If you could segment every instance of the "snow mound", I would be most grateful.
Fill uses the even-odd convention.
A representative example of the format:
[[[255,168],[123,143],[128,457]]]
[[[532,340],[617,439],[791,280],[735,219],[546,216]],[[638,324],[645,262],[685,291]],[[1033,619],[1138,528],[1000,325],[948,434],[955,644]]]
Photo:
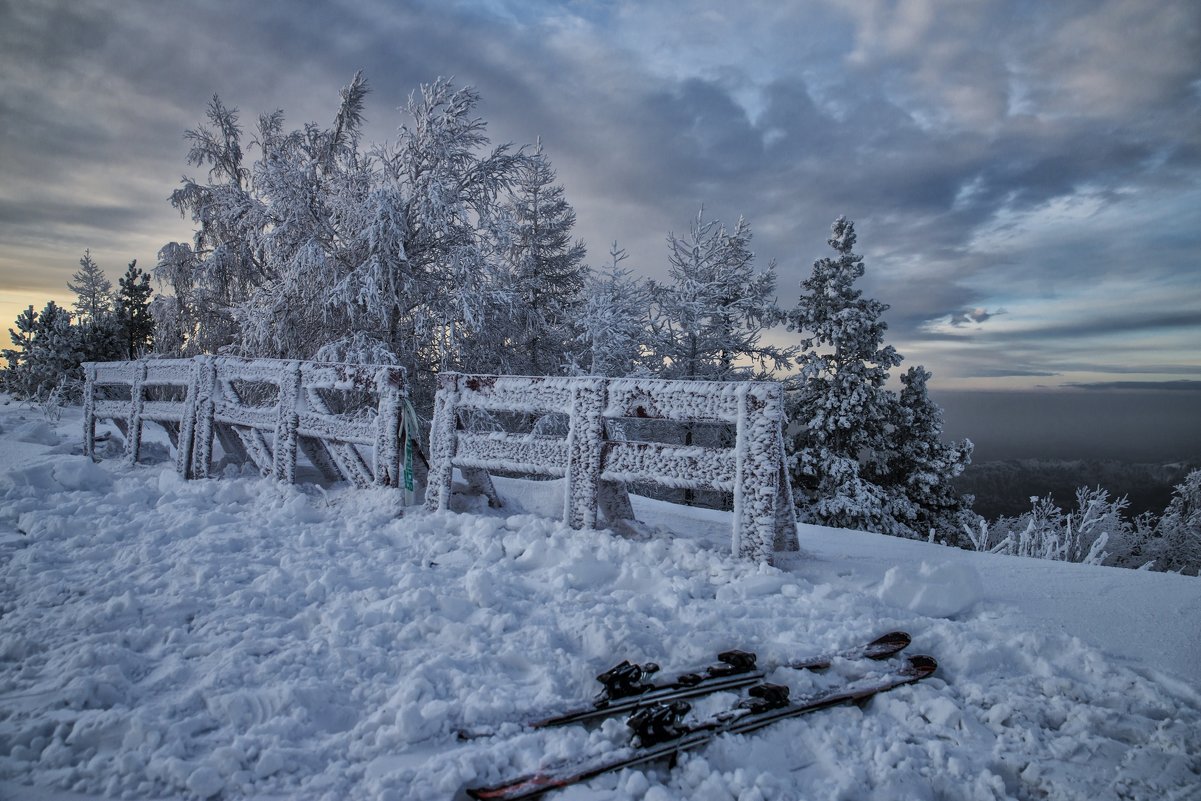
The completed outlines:
[[[72,490],[97,492],[108,490],[113,484],[112,474],[88,458],[79,456],[56,456],[22,465],[7,471],[0,477],[0,488],[24,494]]]
[[[892,567],[886,573],[877,594],[884,603],[928,617],[953,618],[970,610],[982,597],[982,582],[976,570],[968,564],[949,562],[933,565],[923,561],[915,574],[911,567]]]
[[[20,425],[7,435],[19,442],[51,446],[59,444],[60,438],[54,427],[50,423],[43,421],[34,421]]]

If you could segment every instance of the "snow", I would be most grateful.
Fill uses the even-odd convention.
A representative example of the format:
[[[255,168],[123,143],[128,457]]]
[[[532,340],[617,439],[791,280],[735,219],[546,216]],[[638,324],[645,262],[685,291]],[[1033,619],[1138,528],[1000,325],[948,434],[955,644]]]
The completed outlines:
[[[1201,582],[1197,578],[974,553],[865,533],[799,526],[800,552],[778,555],[777,567],[755,564],[728,555],[729,514],[633,498],[648,536],[634,540],[562,525],[564,481],[495,480],[505,509],[455,494],[446,513],[407,510],[397,489],[284,485],[248,471],[188,482],[174,473],[163,448],[147,447],[145,464],[127,464],[112,429],[98,464],[84,458],[78,409],[50,425],[35,411],[9,402],[0,409],[0,797],[44,801],[99,801],[118,798],[321,799],[450,799],[462,784],[496,781],[561,759],[616,748],[626,739],[622,721],[533,733],[502,724],[502,736],[460,744],[451,733],[460,727],[498,725],[586,699],[597,689],[594,676],[624,658],[682,669],[702,665],[727,648],[754,650],[763,664],[847,647],[896,628],[913,634],[911,651],[939,658],[936,676],[868,702],[784,721],[749,736],[725,736],[679,762],[609,775],[551,797],[565,801],[648,799],[1196,799],[1201,795]],[[801,694],[859,675],[869,666],[840,658],[825,674],[775,669],[769,677]],[[733,702],[733,694],[697,700],[698,713]]]
[[[969,565],[948,563],[933,564],[922,562],[915,573],[910,565],[905,567],[891,566],[883,577],[877,596],[887,604],[909,610],[923,616],[952,618],[972,608],[981,597],[981,579],[975,569]]]

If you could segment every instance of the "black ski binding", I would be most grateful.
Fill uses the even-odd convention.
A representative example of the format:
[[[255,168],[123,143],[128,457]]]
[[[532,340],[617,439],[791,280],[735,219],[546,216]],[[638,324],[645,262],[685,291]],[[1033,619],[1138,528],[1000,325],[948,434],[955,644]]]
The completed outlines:
[[[789,702],[789,688],[783,685],[768,683],[762,683],[748,688],[749,697],[739,703],[739,708],[748,709],[753,715],[787,706]]]
[[[683,719],[691,709],[690,705],[683,701],[675,701],[669,704],[657,704],[638,711],[628,719],[627,724],[637,736],[641,747],[648,747],[675,739],[685,732],[679,727]]]
[[[756,668],[757,657],[755,653],[738,650],[729,650],[719,654],[718,658],[722,664],[710,666],[707,670],[708,675],[714,677],[735,675],[752,671]]]
[[[718,654],[719,664],[714,664],[704,669],[703,673],[692,672],[680,675],[674,680],[674,685],[680,687],[690,687],[695,686],[710,678],[724,677],[743,674],[755,670],[757,658],[756,654],[739,650],[730,650]]]
[[[632,664],[626,660],[596,677],[605,688],[597,697],[595,702],[599,705],[611,700],[642,694],[654,688],[653,684],[643,680],[659,670],[659,666],[653,662],[642,665]]]

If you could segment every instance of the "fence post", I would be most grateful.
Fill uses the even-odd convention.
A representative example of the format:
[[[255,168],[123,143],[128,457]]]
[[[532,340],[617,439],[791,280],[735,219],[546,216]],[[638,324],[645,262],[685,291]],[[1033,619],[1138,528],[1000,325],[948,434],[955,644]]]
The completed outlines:
[[[777,504],[779,499],[778,472],[781,468],[781,460],[776,451],[783,410],[779,385],[744,383],[737,388],[738,405],[736,429],[736,469],[732,550],[739,556],[760,562],[771,562],[777,524]]]
[[[278,390],[277,420],[274,435],[274,442],[272,471],[275,479],[287,483],[294,483],[296,470],[298,435],[298,407],[301,390],[301,377],[300,362],[290,361],[281,366]]]
[[[134,363],[133,371],[134,377],[131,389],[130,407],[127,440],[125,446],[125,458],[131,464],[136,463],[140,455],[140,450],[142,430],[142,417],[144,402],[144,382],[147,370],[145,361],[139,360]]]
[[[607,380],[600,378],[578,378],[571,381],[571,404],[567,442],[567,460],[564,519],[571,528],[596,528],[601,464],[601,443],[604,437],[604,421],[603,416],[606,400]]]
[[[95,429],[96,425],[95,404],[96,367],[89,363],[84,365],[85,369],[84,411],[84,455],[95,460]]]
[[[214,394],[216,390],[216,367],[211,357],[198,355],[196,370],[197,382],[195,444],[192,456],[192,475],[197,478],[206,478],[210,475],[214,432]]]
[[[194,358],[189,368],[190,376],[186,390],[183,415],[181,420],[177,446],[176,463],[177,470],[182,477],[187,479],[192,477],[192,459],[195,448],[194,438],[196,434],[197,406],[197,399],[200,376],[199,364]]]
[[[443,373],[438,376],[439,389],[436,395],[430,435],[430,464],[429,481],[426,492],[426,508],[430,511],[444,511],[448,509],[453,475],[452,459],[454,454],[456,433],[456,409],[459,399],[459,375],[455,373]]]
[[[400,432],[403,410],[402,395],[395,369],[384,367],[376,372],[376,382],[379,399],[375,424],[376,428],[373,471],[375,485],[401,487],[400,468]]]
[[[777,437],[777,456],[779,463],[777,490],[774,548],[775,552],[799,551],[795,502],[791,486],[782,426]]]

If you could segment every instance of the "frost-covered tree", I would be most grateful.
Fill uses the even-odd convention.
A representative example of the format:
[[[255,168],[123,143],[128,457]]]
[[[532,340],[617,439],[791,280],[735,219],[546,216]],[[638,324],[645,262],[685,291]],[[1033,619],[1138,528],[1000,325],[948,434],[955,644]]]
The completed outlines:
[[[480,97],[472,88],[458,89],[441,78],[410,96],[405,108],[410,123],[401,127],[398,144],[378,150],[369,193],[357,213],[359,231],[352,265],[333,290],[330,301],[349,311],[351,334],[330,346],[338,349],[356,341],[366,348],[383,348],[395,354],[408,371],[419,403],[429,405],[436,372],[473,365],[472,347],[485,342],[489,314],[501,304],[505,228],[499,198],[513,183],[516,171],[527,159],[506,144],[489,150],[484,121],[472,115]]]
[[[1124,549],[1124,543],[1132,534],[1131,524],[1123,518],[1122,513],[1128,503],[1125,498],[1112,499],[1105,489],[1081,487],[1076,492],[1076,507],[1066,512],[1055,504],[1051,496],[1031,498],[1031,510],[1017,517],[1002,517],[987,526],[980,522],[974,531],[968,531],[973,547],[995,553],[1099,565],[1109,560],[1109,548]]]
[[[210,167],[206,183],[187,178],[172,196],[172,203],[198,225],[192,245],[172,243],[160,251],[156,276],[174,292],[175,304],[159,304],[156,314],[186,353],[231,348],[252,355],[308,358],[329,339],[347,335],[348,316],[341,305],[330,303],[331,290],[354,263],[353,248],[361,227],[354,208],[369,192],[369,161],[360,156],[358,136],[368,84],[360,73],[342,90],[339,108],[329,129],[311,123],[296,131],[285,131],[282,111],[260,116],[251,146],[259,148],[261,158],[247,167],[242,129],[236,112],[214,97],[208,109],[208,125],[187,132],[190,164]]]
[[[887,324],[880,318],[888,306],[863,296],[855,284],[865,273],[863,258],[852,251],[857,241],[853,223],[842,216],[834,222],[829,243],[837,255],[815,260],[811,276],[804,281],[798,306],[788,316],[788,329],[802,333],[798,363],[800,369],[789,394],[788,417],[799,430],[789,464],[795,493],[803,519],[825,525],[898,534],[912,533],[901,520],[910,515],[909,509],[894,510],[888,492],[877,481],[885,469],[889,444],[887,438],[896,400],[885,386],[891,368],[900,364],[901,357],[892,346],[882,344]]]
[[[77,296],[73,306],[76,318],[81,321],[98,320],[111,311],[113,302],[113,285],[90,255],[90,250],[86,250],[83,258],[79,261],[80,269],[74,273],[66,287]]]
[[[125,274],[119,280],[119,287],[116,297],[116,327],[119,332],[126,359],[136,359],[149,349],[153,343],[155,321],[150,312],[151,295],[150,276],[137,267],[135,259],[129,263]]]
[[[400,363],[407,367],[419,403],[428,404],[438,370],[481,365],[482,355],[497,340],[486,330],[504,304],[511,227],[501,201],[530,157],[505,145],[490,150],[484,122],[473,114],[479,95],[440,79],[410,95],[398,141],[364,152],[360,140],[367,84],[359,73],[343,91],[332,124],[288,131],[281,111],[260,117],[254,137],[245,145],[237,113],[215,98],[209,106],[207,124],[188,132],[190,164],[208,168],[207,180],[185,179],[171,201],[198,226],[192,244],[171,243],[160,252],[156,274],[176,300],[156,305],[155,316],[185,353],[231,350],[251,355]],[[261,151],[253,165],[245,157],[250,147]]]
[[[1201,575],[1201,470],[1194,470],[1188,474],[1184,481],[1174,488],[1173,497],[1157,525],[1156,568],[1167,571],[1182,572],[1192,575]]]
[[[187,352],[212,352],[235,343],[239,333],[232,311],[247,300],[266,275],[266,266],[254,248],[255,239],[267,223],[262,205],[252,192],[251,173],[244,163],[242,132],[237,109],[225,106],[217,96],[213,97],[206,114],[209,124],[184,133],[190,144],[187,160],[192,166],[209,168],[206,182],[186,177],[170,197],[172,205],[197,225],[192,244],[170,243],[160,251],[156,275],[173,290],[180,303],[181,329],[189,331]]]
[[[184,328],[179,299],[173,296],[159,294],[151,300],[148,311],[154,322],[154,337],[153,348],[155,353],[166,356],[178,356],[186,351],[188,343],[187,333]]]
[[[971,499],[963,496],[953,485],[953,481],[970,463],[973,446],[970,440],[948,443],[942,442],[943,416],[942,409],[929,398],[927,383],[932,375],[921,366],[914,366],[901,376],[902,388],[892,409],[888,439],[890,445],[884,465],[886,486],[894,491],[897,498],[891,505],[893,514],[919,535],[933,531],[941,540],[953,544],[961,543],[964,527],[978,526],[978,518],[970,509]]]
[[[629,255],[614,242],[610,251],[610,265],[606,270],[590,275],[584,291],[585,301],[582,330],[578,336],[580,347],[578,361],[571,371],[577,374],[613,377],[647,374],[645,346],[651,292],[646,282],[621,264]]]
[[[240,327],[240,347],[250,354],[309,359],[323,345],[346,336],[353,328],[352,314],[345,305],[330,301],[335,287],[359,259],[362,206],[371,186],[371,159],[360,153],[359,140],[368,85],[359,72],[341,92],[339,106],[328,129],[312,123],[291,132],[286,131],[281,111],[260,117],[255,143],[262,153],[251,169],[253,191],[262,215],[247,232],[253,251],[263,263],[263,274],[246,301],[234,310]]]
[[[571,239],[576,216],[561,186],[554,183],[555,175],[539,141],[535,152],[517,164],[511,191],[503,207],[508,216],[504,305],[495,321],[493,340],[504,344],[495,361],[500,372],[530,375],[553,375],[562,373],[574,360],[572,351],[579,335],[578,319],[583,305],[583,291],[587,272],[584,243]]]
[[[791,352],[762,342],[763,332],[784,318],[774,299],[775,278],[774,263],[762,272],[754,268],[750,226],[741,217],[733,229],[728,231],[718,220],[704,220],[702,208],[684,239],[669,234],[669,283],[651,283],[653,304],[650,322],[650,345],[655,363],[655,372],[662,378],[697,380],[735,380],[789,367]]]

